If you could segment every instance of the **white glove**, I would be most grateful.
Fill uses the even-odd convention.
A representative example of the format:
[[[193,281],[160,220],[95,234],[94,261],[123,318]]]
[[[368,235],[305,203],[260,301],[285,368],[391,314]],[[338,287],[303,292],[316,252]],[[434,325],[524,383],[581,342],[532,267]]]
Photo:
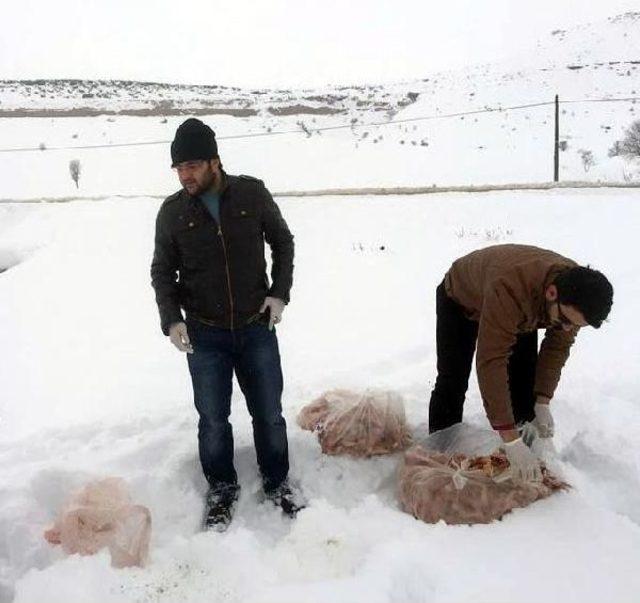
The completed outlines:
[[[539,439],[540,435],[536,424],[534,420],[533,421],[525,422],[519,430],[520,435],[524,443],[530,448],[532,447],[533,443]]]
[[[171,325],[169,329],[169,337],[171,342],[180,352],[193,353],[193,348],[190,342],[186,324],[183,322],[178,322]]]
[[[542,481],[542,473],[539,460],[536,457],[522,440],[522,437],[510,442],[504,443],[505,452],[511,468],[512,476],[513,480],[532,481]]]
[[[282,316],[285,306],[285,302],[279,298],[271,297],[266,297],[259,311],[260,313],[264,313],[269,308],[269,322],[268,327],[271,331],[274,325],[282,321]]]
[[[540,438],[552,438],[554,435],[554,421],[551,413],[549,404],[536,403],[534,407],[535,413],[535,418],[533,422],[538,432]]]

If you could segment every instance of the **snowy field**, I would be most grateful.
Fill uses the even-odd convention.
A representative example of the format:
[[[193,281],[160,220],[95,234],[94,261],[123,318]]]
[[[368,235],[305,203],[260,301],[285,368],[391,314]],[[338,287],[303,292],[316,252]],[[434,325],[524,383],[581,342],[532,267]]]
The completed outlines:
[[[246,173],[265,180],[272,191],[296,191],[358,187],[437,186],[550,182],[553,178],[553,104],[527,109],[404,123],[384,123],[389,119],[373,113],[360,118],[364,124],[378,123],[382,125],[322,131],[307,137],[298,124],[303,121],[308,128],[343,127],[349,123],[350,115],[235,118],[228,116],[203,116],[203,120],[217,132],[222,163],[229,173]],[[0,147],[10,149],[46,145],[46,151],[0,153],[0,172],[3,176],[0,201],[27,199],[107,196],[164,195],[175,186],[175,176],[170,169],[169,144],[184,116],[161,117],[103,116],[95,117],[29,118],[0,118]],[[640,161],[608,156],[608,151],[637,116],[634,102],[563,105],[561,127],[560,179],[564,181],[617,182],[640,182]],[[399,113],[396,119],[413,119],[445,113],[481,108],[479,101],[464,99],[454,73],[441,86]],[[514,104],[553,100],[553,90],[542,93],[527,91],[509,100]],[[504,91],[497,87],[484,92],[487,106],[501,104]],[[61,147],[159,142],[142,146],[56,150]],[[78,190],[69,175],[69,162],[78,159],[81,169]],[[579,152],[591,151],[594,165],[585,169]],[[469,90],[485,83],[479,76],[468,84]],[[268,129],[289,134],[263,136]],[[519,90],[525,85],[520,81],[511,85]]]
[[[542,601],[633,603],[640,594],[640,461],[639,340],[635,327],[640,289],[640,256],[632,251],[640,222],[640,193],[633,191],[565,191],[380,197],[280,199],[279,203],[296,239],[294,289],[279,332],[285,378],[284,408],[289,427],[292,474],[299,481],[311,504],[292,522],[261,500],[249,416],[236,387],[233,401],[236,459],[242,490],[237,516],[226,534],[198,532],[205,486],[197,456],[196,419],[185,358],[161,335],[148,272],[158,199],[145,198],[48,204],[0,204],[0,265],[0,329],[4,340],[0,376],[0,603],[218,602],[282,603],[535,602]],[[557,427],[558,467],[574,489],[515,512],[494,524],[474,527],[425,524],[400,511],[395,496],[395,475],[400,456],[363,460],[322,456],[315,436],[295,426],[297,410],[329,387],[387,387],[402,393],[412,427],[426,421],[428,396],[435,377],[434,290],[453,259],[473,249],[499,242],[531,243],[554,250],[605,271],[616,288],[611,319],[598,331],[586,328],[578,338],[553,404]],[[117,474],[128,481],[136,501],[152,509],[153,529],[150,563],[145,569],[113,570],[107,554],[66,558],[41,538],[69,491],[93,478]],[[486,426],[475,379],[465,408],[465,420]]]

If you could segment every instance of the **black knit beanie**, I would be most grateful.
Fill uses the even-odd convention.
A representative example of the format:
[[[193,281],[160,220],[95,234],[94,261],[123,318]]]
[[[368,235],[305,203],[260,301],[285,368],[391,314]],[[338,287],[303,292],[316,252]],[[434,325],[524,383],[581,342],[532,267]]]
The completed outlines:
[[[190,118],[183,122],[178,128],[171,146],[171,152],[172,168],[181,162],[197,160],[209,160],[218,156],[218,150],[214,131],[202,121],[195,118]]]

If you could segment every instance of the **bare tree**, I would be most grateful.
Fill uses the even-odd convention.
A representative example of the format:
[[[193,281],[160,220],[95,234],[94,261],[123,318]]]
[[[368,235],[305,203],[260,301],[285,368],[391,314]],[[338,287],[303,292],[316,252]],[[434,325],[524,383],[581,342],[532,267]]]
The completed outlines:
[[[79,179],[81,171],[81,165],[79,159],[74,159],[69,162],[69,169],[72,180],[76,183],[76,188],[79,188]]]
[[[590,168],[594,166],[595,162],[592,151],[584,149],[579,149],[578,152],[581,158],[583,166],[585,172],[588,172]]]
[[[633,156],[640,157],[640,120],[635,120],[625,132],[625,135],[623,139],[615,142],[613,147],[609,151],[609,157],[617,156],[621,155],[626,156]]]
[[[297,124],[303,131],[306,134],[307,138],[311,137],[312,133],[303,121],[298,121]]]

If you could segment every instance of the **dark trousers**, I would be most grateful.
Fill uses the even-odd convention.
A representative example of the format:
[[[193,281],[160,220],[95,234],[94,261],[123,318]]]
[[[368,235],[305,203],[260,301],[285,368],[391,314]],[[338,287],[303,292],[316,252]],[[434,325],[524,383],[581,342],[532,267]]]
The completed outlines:
[[[187,326],[194,353],[187,355],[194,393],[195,405],[200,417],[198,433],[200,459],[205,476],[212,487],[227,483],[236,484],[237,477],[233,462],[233,435],[229,417],[231,409],[232,377],[235,372],[253,422],[253,434],[258,463],[266,489],[274,488],[286,478],[289,470],[286,424],[282,415],[281,400],[283,381],[278,344],[275,331],[258,322],[233,331],[209,326],[194,320],[187,320]]]
[[[462,307],[447,296],[443,282],[436,288],[436,310],[437,316],[436,335],[437,357],[437,377],[430,401],[429,410],[429,432],[435,432],[462,421],[464,402],[478,335],[478,323],[467,318]],[[518,336],[508,361],[508,378],[513,412],[516,423],[533,420],[535,399],[534,390],[535,375],[538,351],[536,330]]]

